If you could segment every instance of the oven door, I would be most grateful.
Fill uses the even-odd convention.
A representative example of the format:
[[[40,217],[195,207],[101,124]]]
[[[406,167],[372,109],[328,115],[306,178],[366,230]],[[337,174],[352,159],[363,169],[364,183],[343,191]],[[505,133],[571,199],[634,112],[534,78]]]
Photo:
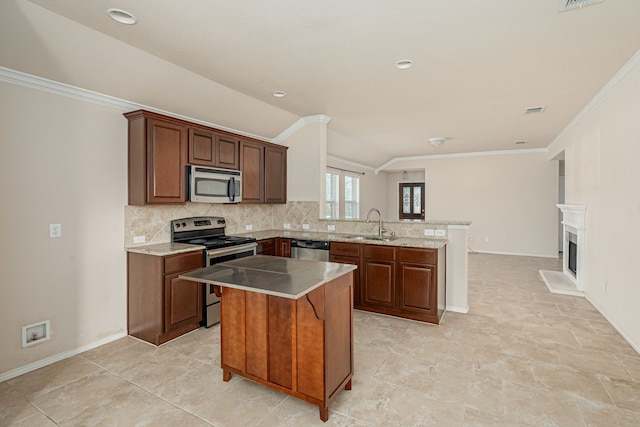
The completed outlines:
[[[208,266],[222,262],[244,257],[255,255],[257,244],[255,241],[250,243],[226,248],[205,251],[205,265]],[[208,328],[220,322],[220,298],[215,295],[214,289],[214,285],[210,284],[204,284],[204,315],[203,324]]]

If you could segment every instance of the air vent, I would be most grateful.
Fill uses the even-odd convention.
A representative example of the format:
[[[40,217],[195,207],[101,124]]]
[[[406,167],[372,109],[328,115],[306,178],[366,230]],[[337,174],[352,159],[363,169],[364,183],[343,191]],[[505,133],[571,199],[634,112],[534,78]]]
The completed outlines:
[[[604,1],[605,0],[562,0],[560,11],[566,11],[570,10],[577,9]]]
[[[536,114],[544,112],[546,108],[545,106],[538,106],[536,107],[532,107],[528,108],[525,110],[525,114]]]

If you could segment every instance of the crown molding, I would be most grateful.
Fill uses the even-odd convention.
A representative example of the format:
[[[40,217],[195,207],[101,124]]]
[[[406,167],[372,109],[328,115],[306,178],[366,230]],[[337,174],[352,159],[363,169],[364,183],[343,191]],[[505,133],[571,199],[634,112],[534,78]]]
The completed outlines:
[[[308,124],[315,123],[319,123],[326,124],[332,119],[328,116],[324,115],[316,115],[310,116],[303,117],[299,119],[286,129],[270,141],[271,142],[276,144],[280,144],[296,132],[303,127]]]
[[[393,164],[402,161],[432,160],[437,159],[452,158],[475,157],[507,155],[527,154],[544,153],[548,153],[548,148],[540,148],[538,149],[526,149],[510,150],[488,151],[480,152],[458,153],[434,155],[409,156],[405,157],[397,157],[392,159],[375,169],[375,174],[377,175],[382,171],[386,169]]]
[[[640,50],[638,50],[631,58],[585,106],[563,130],[558,134],[547,148],[551,152],[555,147],[573,127],[584,119],[584,117],[602,103],[617,87],[621,83],[640,65]]]
[[[142,109],[175,118],[233,133],[267,142],[273,142],[271,139],[208,122],[141,104],[122,99],[85,89],[33,75],[14,70],[0,66],[0,81],[23,86],[55,94],[72,98],[78,100],[118,109],[124,112]]]
[[[326,157],[327,160],[336,161],[342,163],[347,164],[350,166],[355,167],[372,170],[375,170],[375,168],[371,166],[363,164],[331,155],[327,154]]]

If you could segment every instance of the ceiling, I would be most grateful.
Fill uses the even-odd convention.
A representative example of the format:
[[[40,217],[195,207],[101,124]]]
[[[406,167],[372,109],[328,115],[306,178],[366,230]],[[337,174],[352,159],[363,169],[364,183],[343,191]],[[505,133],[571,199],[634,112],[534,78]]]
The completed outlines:
[[[164,59],[218,83],[301,117],[320,114],[330,116],[327,146],[330,155],[375,167],[397,157],[488,151],[545,148],[616,73],[640,48],[640,0],[608,0],[569,11],[559,11],[566,0],[400,0],[253,0],[233,1],[211,0],[29,0],[35,4]],[[106,15],[107,7],[123,8],[136,16],[139,22],[131,26],[116,23]],[[395,61],[411,59],[415,65],[403,71],[394,67]],[[447,142],[437,148],[427,143],[430,137],[447,137]],[[524,114],[528,107],[546,106],[542,114]],[[276,89],[288,93],[285,98],[275,98],[270,94]],[[278,135],[261,135],[270,139]]]

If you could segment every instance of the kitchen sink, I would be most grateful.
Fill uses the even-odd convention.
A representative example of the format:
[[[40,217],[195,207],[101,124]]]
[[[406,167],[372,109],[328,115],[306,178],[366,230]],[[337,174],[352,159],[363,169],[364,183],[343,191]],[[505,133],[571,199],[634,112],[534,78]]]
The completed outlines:
[[[343,236],[344,239],[353,240],[358,240],[358,241],[362,240],[387,241],[392,241],[397,239],[399,237],[395,236],[378,236],[358,235],[346,235],[348,236]]]

